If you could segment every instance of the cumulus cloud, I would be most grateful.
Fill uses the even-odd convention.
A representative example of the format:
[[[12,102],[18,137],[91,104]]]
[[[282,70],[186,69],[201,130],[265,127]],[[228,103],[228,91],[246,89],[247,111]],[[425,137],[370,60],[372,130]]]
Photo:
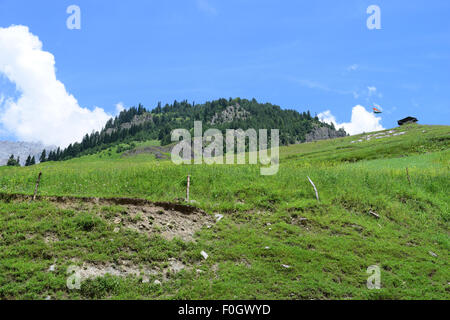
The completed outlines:
[[[333,116],[330,110],[328,110],[323,112],[318,115],[319,119],[323,122],[329,123],[329,124],[333,123],[337,129],[344,128],[347,133],[353,135],[365,132],[370,132],[384,130],[383,126],[380,124],[381,118],[376,116],[372,113],[368,111],[361,105],[356,105],[358,106],[353,107],[352,112],[351,121],[347,123],[338,123],[334,115]]]
[[[0,126],[6,131],[23,141],[39,141],[45,143],[64,147],[73,142],[81,140],[84,134],[100,129],[111,116],[102,109],[97,107],[92,110],[80,107],[74,96],[68,93],[63,83],[56,79],[54,55],[42,50],[42,43],[37,36],[33,35],[26,26],[12,26],[7,28],[0,28],[0,74],[4,74],[9,81],[13,83],[20,94],[18,98],[4,97],[0,107]]]
[[[121,102],[120,102],[116,104],[116,114],[120,114],[121,112],[125,110],[125,107],[123,103]]]

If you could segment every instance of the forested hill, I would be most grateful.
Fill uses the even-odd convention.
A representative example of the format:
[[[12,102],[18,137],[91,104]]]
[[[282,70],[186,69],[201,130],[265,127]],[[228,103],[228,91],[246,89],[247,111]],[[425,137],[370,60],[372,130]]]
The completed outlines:
[[[150,111],[141,105],[122,111],[120,115],[108,121],[103,130],[85,136],[81,143],[77,142],[68,146],[65,150],[52,151],[48,156],[48,160],[53,161],[65,160],[76,157],[97,152],[119,143],[135,141],[160,140],[162,145],[171,144],[171,130],[179,128],[191,129],[195,121],[203,121],[203,131],[213,127],[221,130],[232,129],[280,129],[280,144],[285,145],[320,139],[325,139],[346,136],[346,132],[342,130],[336,131],[333,125],[323,123],[316,117],[312,117],[309,111],[301,113],[293,110],[284,110],[277,106],[269,103],[261,104],[255,100],[237,99],[221,99],[201,104],[190,103],[184,101],[162,106],[160,102],[157,107]]]

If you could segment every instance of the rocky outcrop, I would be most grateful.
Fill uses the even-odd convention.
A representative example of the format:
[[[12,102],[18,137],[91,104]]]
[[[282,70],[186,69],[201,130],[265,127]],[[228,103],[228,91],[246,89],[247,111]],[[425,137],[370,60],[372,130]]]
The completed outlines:
[[[235,119],[239,119],[243,120],[247,119],[250,115],[250,113],[239,105],[239,104],[234,105],[236,106],[228,106],[225,110],[220,113],[216,113],[213,117],[210,123],[213,125],[216,124],[228,123],[234,121]]]
[[[138,126],[148,122],[153,122],[153,116],[149,113],[145,113],[141,115],[136,115],[131,122],[127,122],[120,125],[120,130],[125,129],[129,129],[133,126]],[[110,135],[118,129],[115,128],[110,128],[106,130],[106,134]]]
[[[310,133],[306,135],[306,142],[310,142],[320,140],[332,139],[341,137],[345,137],[347,135],[345,131],[343,129],[335,130],[332,129],[328,127],[315,127]]]
[[[136,115],[131,122],[122,124],[121,127],[121,129],[129,129],[133,126],[138,126],[148,122],[152,122],[153,120],[153,118],[151,114],[149,113],[145,113],[141,115]]]

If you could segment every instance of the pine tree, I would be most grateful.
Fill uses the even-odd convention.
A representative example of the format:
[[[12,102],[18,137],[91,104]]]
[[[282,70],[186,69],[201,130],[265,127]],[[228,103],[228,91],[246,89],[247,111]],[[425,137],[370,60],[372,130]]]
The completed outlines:
[[[46,161],[46,150],[44,149],[41,154],[40,158],[39,159],[40,162],[42,163]]]
[[[30,164],[30,166],[37,164],[36,163],[35,157],[34,155],[31,159]]]
[[[31,160],[31,155],[29,155],[26,160],[25,164],[26,168],[28,166],[30,166]]]
[[[7,163],[7,166],[20,166],[20,165],[16,159],[15,160],[14,155],[11,155]],[[19,161],[19,158],[18,159]]]
[[[15,160],[14,155],[11,155],[7,162],[7,166],[15,166]]]

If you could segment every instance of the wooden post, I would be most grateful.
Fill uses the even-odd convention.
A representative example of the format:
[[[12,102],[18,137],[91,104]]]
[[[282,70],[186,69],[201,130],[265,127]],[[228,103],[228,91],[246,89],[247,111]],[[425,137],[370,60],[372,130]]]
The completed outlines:
[[[320,202],[318,191],[315,185],[312,180],[311,180],[309,176],[307,177],[309,181],[313,187],[315,192],[317,201]]]
[[[406,173],[409,184],[411,187],[411,182],[409,172],[408,167],[406,167]]]
[[[33,197],[33,201],[35,201],[36,198],[39,185],[42,174],[42,172],[40,172],[38,176],[38,178],[36,184],[34,193]]]
[[[187,185],[186,196],[186,200],[189,204],[190,189],[189,191],[190,187],[190,175],[188,175],[187,178]]]

